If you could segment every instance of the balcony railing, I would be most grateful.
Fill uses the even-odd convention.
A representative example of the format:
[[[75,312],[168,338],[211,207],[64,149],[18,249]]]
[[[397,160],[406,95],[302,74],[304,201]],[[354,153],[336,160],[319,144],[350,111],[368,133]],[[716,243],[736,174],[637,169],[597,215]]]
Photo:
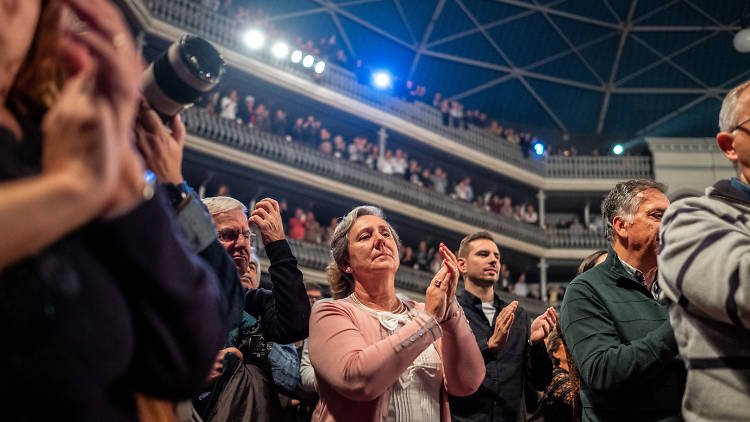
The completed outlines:
[[[546,247],[557,245],[568,248],[575,247],[572,239],[577,239],[576,235],[568,234],[563,236],[556,231],[549,233],[534,225],[519,223],[514,219],[501,216],[477,207],[471,204],[413,184],[399,177],[385,175],[360,164],[332,157],[322,153],[315,149],[291,142],[272,134],[255,130],[239,124],[234,121],[210,115],[204,110],[192,107],[182,114],[189,133],[265,158],[288,165],[295,168],[331,179],[445,216],[539,246]],[[594,245],[594,237],[588,237],[577,244]],[[590,248],[599,248],[599,244]]]
[[[299,266],[303,268],[309,268],[323,271],[330,261],[329,247],[323,245],[315,244],[293,239],[288,239],[292,251],[298,261]],[[401,289],[417,293],[424,294],[434,274],[407,267],[401,266],[397,272],[395,279],[395,287]],[[528,298],[524,298],[505,292],[496,292],[502,299],[509,303],[514,300],[518,300],[520,305],[527,311],[537,315],[543,313],[549,305],[545,302]],[[260,254],[265,257],[265,251],[261,249]]]
[[[327,63],[325,76],[316,81],[323,86],[391,114],[500,160],[549,178],[585,178],[608,179],[652,178],[651,157],[550,157],[539,159],[524,158],[518,146],[491,135],[485,130],[472,126],[466,130],[442,125],[441,112],[422,103],[410,103],[358,83],[353,73],[332,63]],[[143,0],[154,17],[238,52],[248,52],[240,43],[242,27],[239,22],[209,10],[194,0]],[[253,52],[254,58],[301,77],[313,79],[310,72],[285,60],[277,60],[266,52]]]

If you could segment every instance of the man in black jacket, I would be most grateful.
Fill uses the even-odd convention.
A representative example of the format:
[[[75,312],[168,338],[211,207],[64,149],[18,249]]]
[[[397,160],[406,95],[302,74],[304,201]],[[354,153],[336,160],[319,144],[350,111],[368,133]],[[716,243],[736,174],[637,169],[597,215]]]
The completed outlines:
[[[491,235],[485,231],[467,235],[461,242],[458,253],[458,264],[464,280],[465,291],[457,296],[475,336],[486,365],[486,377],[477,392],[467,397],[450,397],[450,409],[454,421],[505,421],[514,422],[527,419],[523,393],[526,382],[538,390],[544,390],[551,380],[552,365],[547,355],[544,340],[555,325],[557,318],[557,312],[551,307],[532,322],[532,316],[520,307],[516,301],[506,305],[494,292],[494,285],[498,280],[500,269],[500,253]]]

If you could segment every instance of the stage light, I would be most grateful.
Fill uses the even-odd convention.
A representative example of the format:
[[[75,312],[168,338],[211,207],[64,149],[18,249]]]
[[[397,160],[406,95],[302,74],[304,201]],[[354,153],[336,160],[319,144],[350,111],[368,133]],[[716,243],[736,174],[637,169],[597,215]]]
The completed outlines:
[[[381,89],[386,89],[390,87],[392,83],[392,79],[390,74],[384,71],[380,71],[373,74],[373,83],[376,88]]]
[[[256,29],[250,29],[245,33],[243,38],[245,43],[250,49],[255,50],[260,49],[264,45],[265,41],[265,35],[260,31]]]
[[[624,148],[621,144],[617,144],[612,148],[612,152],[616,155],[620,155],[624,152]]]
[[[737,32],[733,39],[733,43],[734,47],[738,52],[742,53],[746,53],[750,52],[750,28],[744,28]]]
[[[320,74],[325,70],[326,63],[323,61],[319,61],[315,64],[314,69],[315,73]]]
[[[289,48],[287,44],[283,42],[279,41],[272,46],[272,55],[278,59],[282,59],[284,58],[288,55],[289,51]]]
[[[296,50],[292,52],[291,57],[291,61],[294,63],[299,63],[302,59],[303,55],[302,51],[298,50]]]
[[[545,147],[542,143],[537,141],[537,142],[534,143],[532,147],[535,154],[535,155],[540,156],[542,156],[544,153]]]
[[[314,57],[311,55],[307,55],[303,58],[302,63],[302,65],[307,68],[309,68],[313,66],[314,62]]]

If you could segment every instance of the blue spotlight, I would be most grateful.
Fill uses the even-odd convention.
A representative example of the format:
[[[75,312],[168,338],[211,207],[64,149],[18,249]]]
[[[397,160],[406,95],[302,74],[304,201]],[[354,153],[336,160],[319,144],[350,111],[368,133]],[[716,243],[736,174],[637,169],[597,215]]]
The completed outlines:
[[[545,150],[545,145],[538,141],[534,143],[532,147],[534,152],[536,156],[541,156],[543,155]]]
[[[612,152],[616,155],[621,155],[624,151],[624,149],[623,145],[619,144],[617,144],[612,148]]]
[[[374,73],[372,79],[373,79],[373,83],[376,88],[384,90],[390,87],[392,83],[391,75],[387,72],[383,71],[379,71]]]

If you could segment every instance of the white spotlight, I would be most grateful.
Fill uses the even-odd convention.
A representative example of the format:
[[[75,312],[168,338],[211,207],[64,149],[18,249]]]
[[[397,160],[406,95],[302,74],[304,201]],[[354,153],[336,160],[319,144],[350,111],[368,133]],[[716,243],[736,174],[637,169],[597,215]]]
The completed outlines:
[[[303,58],[302,63],[304,67],[309,68],[313,66],[314,61],[314,57],[311,55],[307,55]]]
[[[296,50],[292,52],[291,57],[291,61],[294,63],[298,63],[302,60],[303,54],[300,50]]]
[[[326,64],[324,61],[319,61],[315,64],[314,69],[315,73],[321,74],[324,71]]]
[[[617,144],[613,147],[612,152],[616,155],[620,155],[624,152],[624,148],[623,145],[619,144]]]
[[[373,75],[373,83],[377,89],[386,89],[391,86],[392,81],[391,80],[391,75],[386,72],[378,72]]]
[[[289,48],[287,44],[283,42],[280,41],[275,43],[272,47],[272,55],[278,59],[282,59],[284,58],[288,55],[289,51]]]
[[[249,48],[253,50],[256,50],[261,48],[265,42],[265,37],[263,33],[256,29],[249,29],[244,35],[244,41]]]

